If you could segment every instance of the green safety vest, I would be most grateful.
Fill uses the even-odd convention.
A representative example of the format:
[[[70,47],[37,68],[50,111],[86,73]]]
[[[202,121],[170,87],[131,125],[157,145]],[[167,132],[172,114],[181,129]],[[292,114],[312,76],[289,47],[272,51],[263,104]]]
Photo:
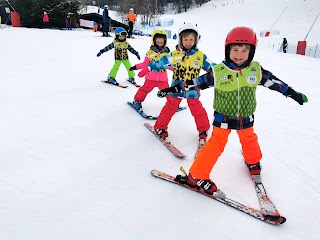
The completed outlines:
[[[241,70],[241,72],[238,70],[233,70],[227,67],[225,64],[221,63],[213,67],[214,74],[214,78],[215,94],[213,106],[216,112],[220,113],[224,115],[229,116],[244,117],[252,115],[255,111],[256,107],[256,89],[261,79],[261,68],[259,63],[255,61],[252,61],[249,66]]]

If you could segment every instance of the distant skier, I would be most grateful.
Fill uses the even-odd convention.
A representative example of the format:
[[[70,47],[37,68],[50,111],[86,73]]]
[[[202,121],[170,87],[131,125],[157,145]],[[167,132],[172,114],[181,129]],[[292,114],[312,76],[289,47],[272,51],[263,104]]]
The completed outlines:
[[[136,20],[136,14],[135,16],[133,8],[130,8],[129,13],[126,17],[128,19],[129,23],[129,33],[128,31],[129,36],[127,37],[132,38],[132,34],[134,23]]]
[[[44,28],[48,28],[49,26],[49,16],[47,12],[44,12],[43,17],[43,26]]]
[[[288,45],[286,38],[283,38],[282,47],[283,52],[286,53],[287,53],[287,49]]]
[[[104,6],[103,17],[103,35],[101,36],[106,37],[110,37],[109,31],[110,21],[111,20],[109,16],[108,7],[108,5],[106,5]]]
[[[72,19],[70,15],[68,15],[66,19],[66,26],[67,30],[72,30]]]

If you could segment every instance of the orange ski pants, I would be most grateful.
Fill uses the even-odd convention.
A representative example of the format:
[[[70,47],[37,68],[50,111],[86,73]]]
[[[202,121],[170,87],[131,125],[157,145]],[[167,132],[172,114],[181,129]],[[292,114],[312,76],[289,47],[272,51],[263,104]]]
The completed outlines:
[[[210,138],[197,156],[191,167],[189,171],[194,178],[201,179],[210,179],[209,175],[210,175],[212,169],[223,151],[228,140],[228,137],[232,129],[224,129],[214,126],[212,134]],[[245,161],[250,164],[256,164],[261,160],[262,156],[257,136],[254,132],[253,127],[240,130],[236,130],[240,140]]]

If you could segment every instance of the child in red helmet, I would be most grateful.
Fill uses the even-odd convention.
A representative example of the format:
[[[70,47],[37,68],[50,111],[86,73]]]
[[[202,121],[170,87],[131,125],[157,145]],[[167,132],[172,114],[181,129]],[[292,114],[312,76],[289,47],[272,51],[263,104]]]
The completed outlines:
[[[260,175],[260,162],[262,155],[258,142],[258,138],[253,129],[254,119],[254,114],[256,107],[256,87],[260,85],[279,92],[288,97],[290,97],[301,105],[309,100],[304,94],[295,91],[290,87],[275,76],[270,72],[262,68],[258,61],[253,61],[257,42],[256,35],[251,28],[243,27],[238,27],[231,30],[227,36],[225,44],[225,60],[220,64],[213,66],[214,77],[208,73],[197,79],[187,82],[190,86],[203,89],[214,86],[215,90],[213,106],[215,110],[213,124],[213,131],[211,137],[196,158],[189,171],[189,176],[177,176],[176,180],[186,184],[192,187],[199,187],[207,193],[212,194],[217,191],[217,186],[211,181],[209,176],[212,169],[223,151],[228,139],[231,130],[236,130],[239,136],[244,158],[251,175]],[[168,93],[172,94],[174,87],[161,90],[159,95],[164,96]]]

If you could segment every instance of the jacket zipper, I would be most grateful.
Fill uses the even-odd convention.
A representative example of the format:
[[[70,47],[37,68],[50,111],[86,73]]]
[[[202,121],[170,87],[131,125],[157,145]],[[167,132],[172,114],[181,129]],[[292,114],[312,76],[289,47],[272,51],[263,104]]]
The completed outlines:
[[[239,117],[240,113],[240,85],[239,76],[238,78],[239,73],[237,71],[236,78],[237,76],[238,90],[238,108],[237,117]]]

